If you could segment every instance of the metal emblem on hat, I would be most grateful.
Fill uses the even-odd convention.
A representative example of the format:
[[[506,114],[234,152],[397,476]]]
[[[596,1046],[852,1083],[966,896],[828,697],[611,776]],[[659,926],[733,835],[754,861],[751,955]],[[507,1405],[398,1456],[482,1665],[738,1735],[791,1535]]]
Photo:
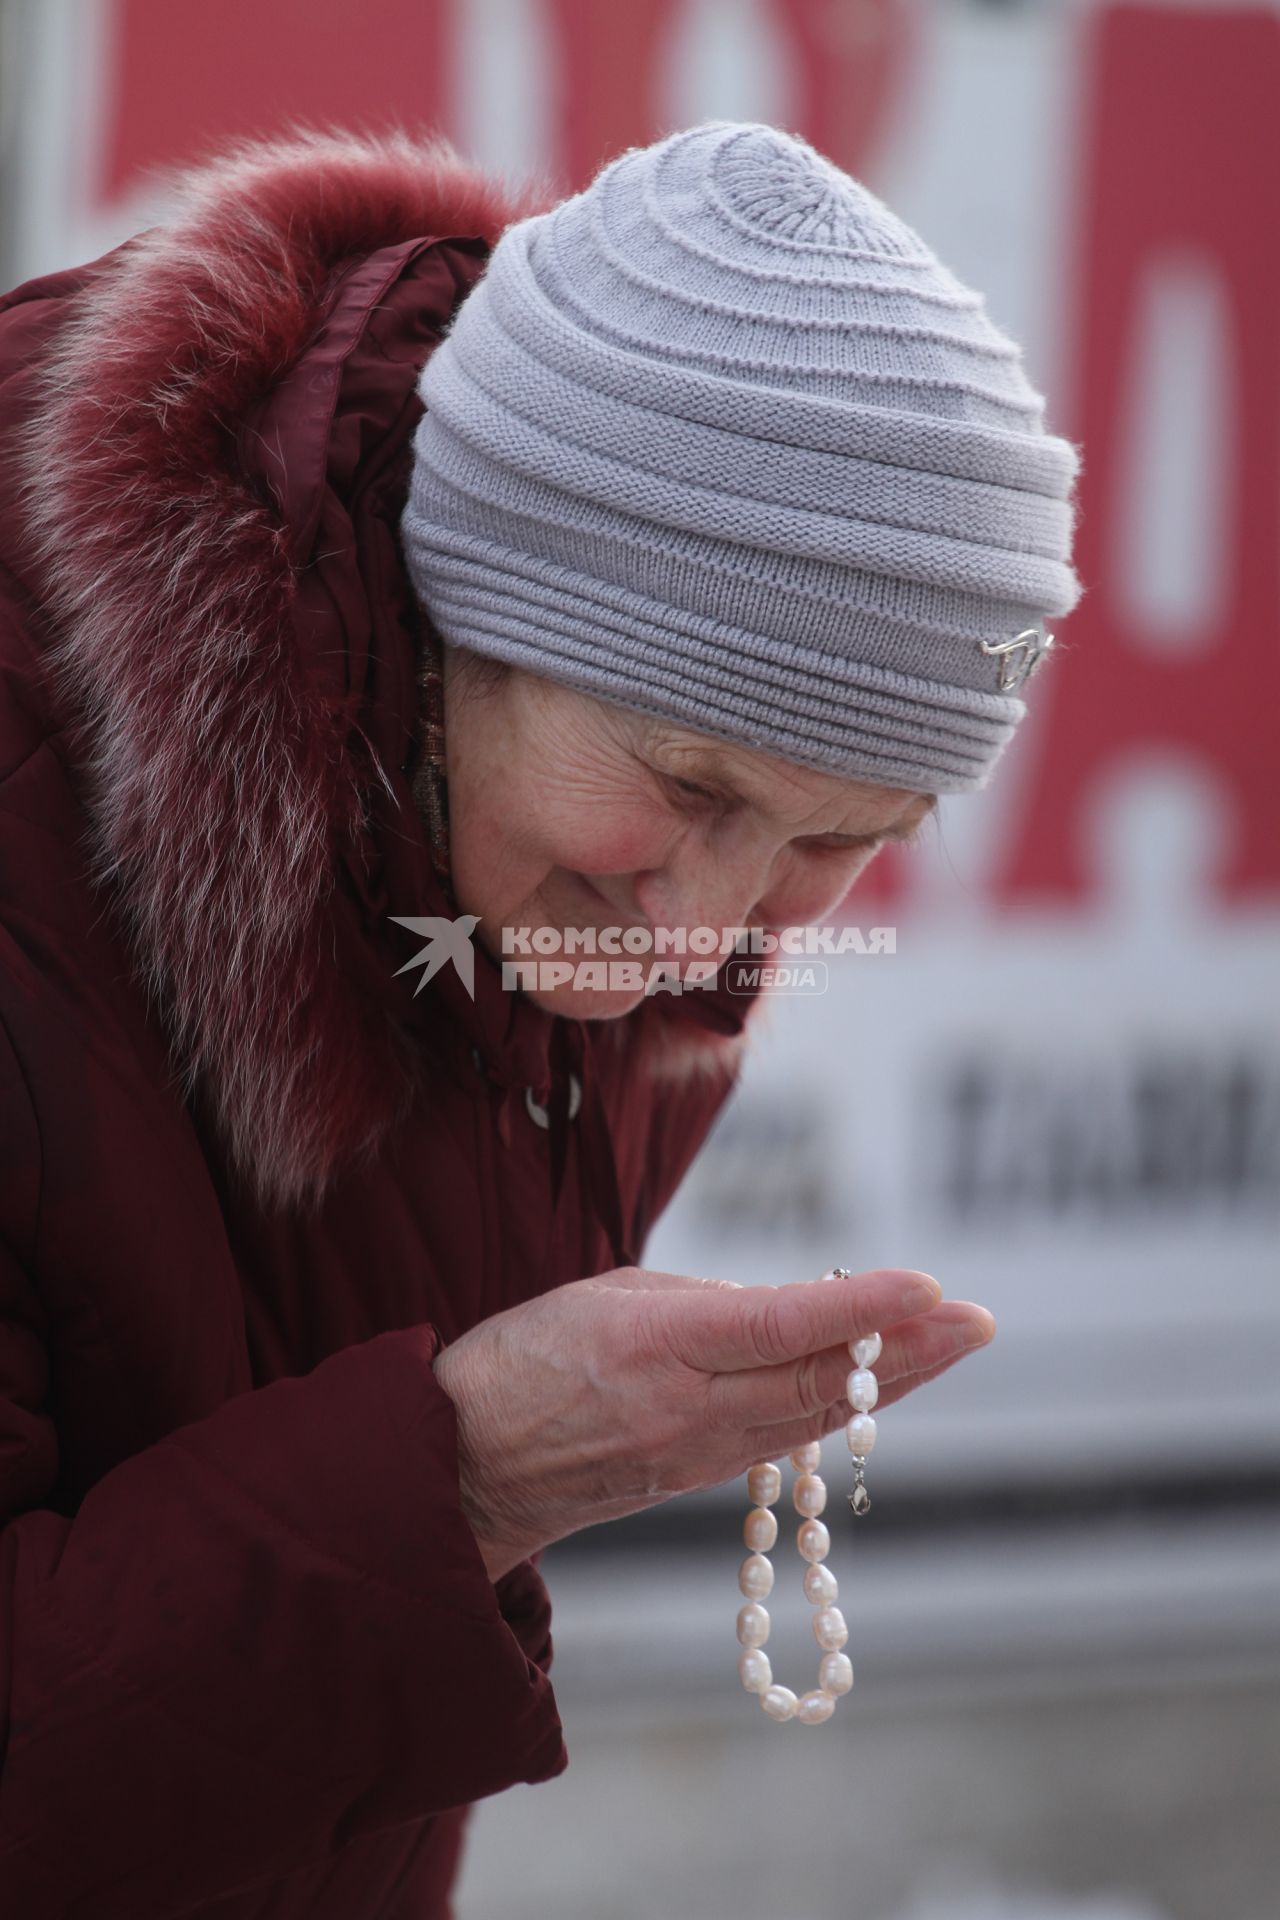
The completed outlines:
[[[1011,691],[1024,682],[1053,644],[1055,636],[1036,627],[1025,629],[1012,639],[999,642],[980,641],[979,645],[985,655],[999,658],[998,691]]]

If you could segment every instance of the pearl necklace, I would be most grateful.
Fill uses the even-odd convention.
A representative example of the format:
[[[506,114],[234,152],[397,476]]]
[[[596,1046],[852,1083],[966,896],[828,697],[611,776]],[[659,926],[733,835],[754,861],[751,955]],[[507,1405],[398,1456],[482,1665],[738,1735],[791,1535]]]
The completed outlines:
[[[770,1661],[762,1649],[770,1633],[770,1617],[762,1602],[773,1591],[774,1569],[767,1555],[777,1541],[778,1521],[771,1509],[781,1495],[782,1479],[778,1465],[769,1461],[756,1462],[747,1473],[748,1491],[753,1504],[744,1524],[743,1539],[750,1551],[739,1569],[739,1587],[747,1602],[737,1614],[737,1638],[743,1649],[737,1665],[744,1689],[759,1696],[764,1712],[777,1722],[794,1718],[805,1724],[819,1724],[831,1718],[838,1697],[851,1691],[854,1678],[852,1665],[844,1650],[849,1630],[838,1604],[838,1587],[834,1574],[822,1564],[830,1548],[830,1533],[820,1517],[826,1506],[827,1487],[815,1471],[821,1460],[821,1446],[815,1441],[788,1456],[796,1475],[792,1502],[801,1518],[796,1537],[798,1550],[806,1565],[803,1581],[804,1594],[814,1609],[812,1626],[821,1654],[816,1688],[798,1697],[791,1689],[774,1683]],[[856,1478],[848,1501],[855,1515],[865,1514],[871,1505],[864,1478],[866,1458],[875,1444],[876,1423],[870,1412],[878,1398],[878,1382],[872,1369],[883,1348],[879,1332],[849,1342],[854,1369],[847,1378],[846,1396],[855,1410],[845,1429]],[[847,1269],[834,1269],[831,1277],[847,1277]]]

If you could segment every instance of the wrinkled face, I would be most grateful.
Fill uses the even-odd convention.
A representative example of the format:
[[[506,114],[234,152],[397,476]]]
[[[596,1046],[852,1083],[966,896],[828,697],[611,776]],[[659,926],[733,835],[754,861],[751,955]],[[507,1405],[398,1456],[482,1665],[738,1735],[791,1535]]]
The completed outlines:
[[[473,675],[474,657],[446,645],[444,683],[453,877],[460,908],[482,916],[474,938],[501,959],[502,928],[724,928],[822,925],[886,840],[910,838],[933,808],[935,796],[826,774],[617,706],[517,669],[493,684]],[[539,1006],[577,1018],[619,1018],[639,1002],[644,992],[565,986],[530,992]],[[684,975],[696,956],[672,954],[663,963]]]

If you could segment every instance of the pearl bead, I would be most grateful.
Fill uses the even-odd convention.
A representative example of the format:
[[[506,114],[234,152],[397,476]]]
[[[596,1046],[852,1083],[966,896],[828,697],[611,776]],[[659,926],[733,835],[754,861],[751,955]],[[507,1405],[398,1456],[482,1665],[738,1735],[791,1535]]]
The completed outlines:
[[[749,1692],[762,1693],[772,1685],[772,1669],[768,1656],[759,1648],[748,1647],[739,1655],[738,1668],[743,1687]]]
[[[766,1609],[758,1603],[750,1602],[740,1609],[737,1616],[737,1638],[742,1645],[749,1648],[760,1648],[768,1640],[770,1629],[770,1618]]]
[[[823,1512],[827,1499],[827,1489],[821,1478],[814,1474],[804,1474],[796,1480],[793,1490],[793,1500],[796,1511],[804,1516],[814,1518]]]
[[[770,1560],[757,1553],[748,1556],[741,1564],[738,1579],[740,1590],[748,1600],[762,1600],[768,1596],[774,1585],[774,1570]]]
[[[845,1695],[852,1689],[854,1677],[852,1665],[847,1655],[841,1651],[831,1650],[823,1654],[819,1663],[819,1681],[822,1688],[833,1695]],[[749,1657],[744,1654],[743,1659]]]
[[[822,1724],[832,1717],[838,1698],[852,1691],[855,1670],[844,1650],[850,1631],[838,1603],[837,1577],[822,1564],[831,1549],[831,1534],[819,1516],[825,1511],[829,1493],[820,1473],[822,1443],[815,1441],[792,1450],[788,1456],[795,1474],[791,1500],[800,1519],[795,1538],[804,1567],[802,1587],[813,1610],[812,1628],[819,1650],[817,1685],[800,1695],[774,1681],[771,1661],[763,1650],[770,1636],[771,1618],[763,1603],[775,1586],[775,1568],[767,1556],[778,1540],[779,1524],[774,1508],[782,1494],[782,1473],[777,1462],[759,1459],[748,1468],[746,1477],[753,1505],[743,1523],[743,1538],[749,1551],[738,1569],[738,1585],[746,1602],[737,1613],[738,1672],[744,1690],[756,1694],[766,1715],[779,1722],[797,1718],[803,1724]],[[875,1446],[876,1423],[870,1412],[879,1399],[879,1383],[873,1369],[883,1350],[882,1335],[876,1332],[847,1342],[854,1368],[846,1378],[846,1395],[855,1411],[846,1422],[846,1435],[856,1466],[855,1500],[867,1505],[860,1464]]]
[[[836,1650],[842,1648],[848,1641],[848,1628],[843,1615],[839,1608],[833,1605],[821,1608],[813,1615],[813,1631],[819,1646],[825,1650]],[[740,1639],[742,1615],[739,1614]]]
[[[802,1558],[810,1562],[817,1562],[826,1558],[831,1544],[829,1531],[821,1519],[806,1519],[797,1530],[797,1546]]]
[[[795,1712],[795,1717],[804,1724],[818,1724],[829,1720],[834,1710],[835,1700],[831,1693],[821,1690],[813,1690],[803,1695],[798,1701]]]
[[[777,1517],[766,1507],[756,1507],[749,1512],[744,1523],[743,1534],[744,1544],[756,1552],[769,1552],[776,1543],[778,1532]]]
[[[846,1397],[856,1410],[868,1412],[876,1405],[878,1398],[878,1384],[875,1374],[865,1369],[856,1369],[848,1375],[846,1385]]]
[[[813,1606],[828,1606],[838,1599],[838,1586],[836,1578],[830,1569],[818,1564],[811,1564],[806,1567],[803,1579],[805,1596]]]
[[[748,1472],[747,1479],[749,1497],[756,1506],[769,1507],[779,1499],[782,1486],[781,1472],[775,1464],[767,1462],[755,1464]]]
[[[873,1367],[882,1355],[882,1337],[877,1332],[849,1342],[849,1353],[856,1366],[861,1369]]]

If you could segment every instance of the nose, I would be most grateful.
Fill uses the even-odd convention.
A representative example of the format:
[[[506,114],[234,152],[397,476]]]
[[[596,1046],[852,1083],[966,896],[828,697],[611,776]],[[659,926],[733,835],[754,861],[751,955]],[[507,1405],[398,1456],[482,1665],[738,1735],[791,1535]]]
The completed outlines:
[[[652,926],[688,935],[696,928],[711,928],[720,940],[725,929],[749,925],[756,903],[768,886],[770,862],[745,850],[715,858],[702,847],[695,858],[676,859],[666,867],[636,874],[633,885],[637,902]]]
[[[635,874],[632,883],[636,902],[652,926],[688,932],[699,927],[711,927],[720,941],[725,929],[751,925],[784,926],[817,924],[833,913],[873,856],[868,851],[836,866],[794,857],[783,843],[743,830],[734,829],[721,834],[713,847],[704,842],[680,847],[664,867]]]

